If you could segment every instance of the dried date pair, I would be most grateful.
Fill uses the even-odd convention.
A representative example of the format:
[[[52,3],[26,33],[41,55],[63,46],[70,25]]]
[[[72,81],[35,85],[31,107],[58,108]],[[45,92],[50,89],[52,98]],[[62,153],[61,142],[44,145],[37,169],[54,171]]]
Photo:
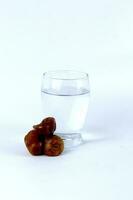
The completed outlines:
[[[32,155],[41,155],[56,156],[60,155],[64,149],[64,143],[62,139],[58,136],[53,134],[56,129],[56,123],[54,118],[50,117],[45,119],[39,124],[33,126],[34,129],[29,132],[24,138],[25,144],[27,148]]]

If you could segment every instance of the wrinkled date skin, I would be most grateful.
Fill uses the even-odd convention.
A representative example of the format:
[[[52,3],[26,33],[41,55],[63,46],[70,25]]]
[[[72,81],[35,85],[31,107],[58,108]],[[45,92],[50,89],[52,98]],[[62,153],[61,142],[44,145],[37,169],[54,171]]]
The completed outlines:
[[[64,143],[62,139],[58,136],[56,135],[54,135],[50,137],[45,139],[44,144],[44,154],[48,156],[57,156],[59,155],[63,152],[64,148]]]
[[[42,121],[41,123],[33,126],[34,129],[39,130],[46,136],[52,136],[54,132],[56,129],[56,122],[54,118],[53,117],[49,117],[43,120]]]
[[[36,143],[32,143],[28,148],[29,152],[33,155],[35,156],[42,155],[43,155],[43,150],[42,152],[43,147],[43,143],[41,142],[34,142]]]
[[[39,131],[35,130],[31,130],[24,138],[24,141],[27,148],[32,155],[41,155],[43,154],[44,136],[43,138]]]

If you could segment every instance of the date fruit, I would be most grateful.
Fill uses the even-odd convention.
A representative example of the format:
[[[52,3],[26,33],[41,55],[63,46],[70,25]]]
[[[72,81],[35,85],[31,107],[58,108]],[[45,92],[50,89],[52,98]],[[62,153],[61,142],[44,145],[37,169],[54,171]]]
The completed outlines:
[[[49,118],[45,118],[44,121],[43,119],[41,123],[33,126],[33,128],[38,130],[42,131],[42,134],[46,135],[44,136],[49,136],[53,135],[53,134],[56,129],[56,122],[54,118],[52,117],[47,117]]]
[[[57,156],[61,154],[63,152],[64,148],[64,143],[62,139],[58,136],[57,135],[53,135],[53,136],[46,138],[44,142],[44,154],[50,156]]]
[[[39,124],[33,126],[34,129],[29,132],[24,138],[24,141],[27,148],[29,152],[33,155],[41,155],[56,156],[60,155],[64,149],[64,143],[62,139],[58,136],[57,135],[53,135],[55,130],[56,130],[56,122],[54,118],[53,117],[49,117],[45,119]]]
[[[43,143],[44,143],[42,138],[41,137],[40,132],[39,132],[36,130],[31,130],[24,138],[25,144],[27,148],[32,155],[42,155],[43,153]]]

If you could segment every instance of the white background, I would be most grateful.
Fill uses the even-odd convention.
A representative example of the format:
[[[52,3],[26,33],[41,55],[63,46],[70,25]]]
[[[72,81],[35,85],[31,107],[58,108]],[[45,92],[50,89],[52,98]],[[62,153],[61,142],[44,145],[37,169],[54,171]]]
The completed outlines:
[[[41,199],[56,200],[67,199],[116,200],[133,199],[132,187],[133,183],[133,127],[132,123],[133,117],[133,6],[132,0],[100,0],[102,1],[95,0],[91,1],[83,0],[69,0],[65,1],[61,0],[40,0],[36,1],[26,0],[21,1],[13,0],[0,0],[0,106],[0,195],[0,199],[5,200],[11,199],[15,200],[20,199]],[[23,143],[23,137],[33,124],[38,123],[42,118],[40,91],[42,72],[56,69],[74,69],[88,72],[90,76],[91,90],[91,95],[90,114],[88,117],[88,133],[94,135],[97,139],[89,142],[74,150],[56,158],[42,157],[33,157],[28,154]]]

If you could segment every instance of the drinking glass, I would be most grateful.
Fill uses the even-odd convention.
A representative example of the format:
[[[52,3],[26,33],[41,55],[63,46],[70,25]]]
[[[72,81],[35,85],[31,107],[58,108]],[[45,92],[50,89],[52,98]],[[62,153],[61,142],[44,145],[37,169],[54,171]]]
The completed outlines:
[[[56,134],[62,137],[67,147],[74,147],[82,143],[82,135],[84,124],[85,123],[89,105],[90,93],[89,82],[89,78],[87,73],[77,71],[63,70],[59,70],[55,71],[49,71],[44,73],[43,75],[41,91],[43,111],[44,118],[47,117],[54,117],[56,120],[57,125]]]

